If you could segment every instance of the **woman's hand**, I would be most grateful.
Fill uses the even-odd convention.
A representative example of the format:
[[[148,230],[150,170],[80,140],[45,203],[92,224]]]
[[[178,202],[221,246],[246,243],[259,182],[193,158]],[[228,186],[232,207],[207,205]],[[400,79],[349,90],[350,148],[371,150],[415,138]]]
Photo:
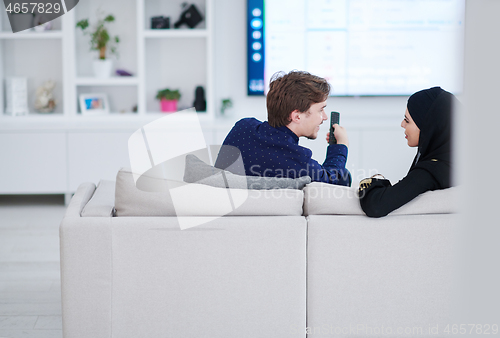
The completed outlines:
[[[334,133],[334,135],[337,141],[337,144],[343,144],[347,146],[348,147],[349,145],[347,133],[344,127],[341,126],[337,124],[334,124],[333,127],[335,128]],[[329,144],[329,131],[326,135],[326,140]]]

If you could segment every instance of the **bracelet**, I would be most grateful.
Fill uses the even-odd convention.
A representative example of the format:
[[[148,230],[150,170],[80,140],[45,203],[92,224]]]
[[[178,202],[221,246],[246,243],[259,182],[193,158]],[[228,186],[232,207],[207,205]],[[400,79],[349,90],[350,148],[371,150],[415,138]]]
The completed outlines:
[[[368,188],[372,183],[374,178],[376,179],[380,178],[383,179],[387,179],[381,174],[374,174],[376,175],[372,175],[370,178],[366,178],[361,181],[360,182],[359,187],[359,191],[363,191],[363,190]]]

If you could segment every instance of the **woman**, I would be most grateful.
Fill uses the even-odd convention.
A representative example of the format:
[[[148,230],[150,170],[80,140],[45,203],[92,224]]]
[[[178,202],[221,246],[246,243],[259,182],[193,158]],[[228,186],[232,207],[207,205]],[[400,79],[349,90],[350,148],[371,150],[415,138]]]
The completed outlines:
[[[359,190],[360,202],[362,208],[366,215],[372,217],[382,217],[412,200],[418,195],[430,190],[445,189],[451,186],[450,178],[451,164],[451,114],[453,106],[456,102],[456,98],[450,93],[438,87],[434,87],[414,93],[408,100],[404,119],[400,125],[404,130],[409,147],[418,147],[417,154],[414,159],[407,176],[393,186],[388,180],[372,178],[361,181]]]

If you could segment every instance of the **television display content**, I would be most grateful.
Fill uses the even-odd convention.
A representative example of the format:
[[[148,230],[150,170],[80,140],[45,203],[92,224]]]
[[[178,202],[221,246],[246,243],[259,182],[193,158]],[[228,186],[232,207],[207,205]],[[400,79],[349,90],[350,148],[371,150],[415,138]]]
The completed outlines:
[[[463,88],[463,48],[465,0],[247,0],[247,41],[248,95],[263,95],[267,92],[270,78],[277,71],[304,70],[327,79],[332,86],[331,96],[374,96],[407,95],[424,88],[439,86],[456,94],[461,93]]]

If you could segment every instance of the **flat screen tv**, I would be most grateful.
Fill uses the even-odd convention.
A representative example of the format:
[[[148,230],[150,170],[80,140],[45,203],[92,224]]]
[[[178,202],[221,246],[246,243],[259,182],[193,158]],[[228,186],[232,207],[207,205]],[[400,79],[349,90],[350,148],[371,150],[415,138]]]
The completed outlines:
[[[437,86],[459,95],[463,88],[463,47],[465,0],[247,0],[247,35],[248,95],[265,95],[271,76],[278,71],[304,70],[327,79],[332,86],[331,96],[387,96],[408,95],[421,89]]]

